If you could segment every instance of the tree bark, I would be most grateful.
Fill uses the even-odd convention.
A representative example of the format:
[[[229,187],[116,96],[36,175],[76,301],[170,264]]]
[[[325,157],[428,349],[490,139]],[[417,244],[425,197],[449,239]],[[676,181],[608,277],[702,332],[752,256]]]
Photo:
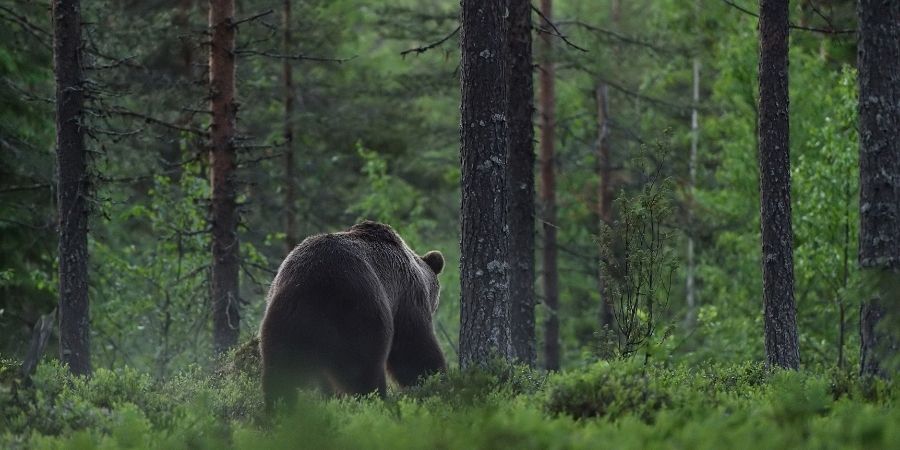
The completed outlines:
[[[52,7],[54,34],[54,69],[56,85],[56,149],[58,166],[59,274],[59,344],[60,358],[74,374],[87,374],[91,373],[88,284],[88,250],[87,245],[88,217],[87,198],[90,193],[90,184],[87,169],[87,153],[83,123],[85,105],[84,78],[82,66],[81,12],[79,0],[53,0]]]
[[[859,78],[860,198],[860,220],[859,261],[862,268],[895,276],[900,269],[900,142],[898,138],[900,134],[900,3],[877,0],[860,0],[857,5],[859,21],[858,62]],[[895,313],[896,306],[888,307],[884,298],[890,292],[878,292],[873,298],[862,302],[860,316],[861,374],[889,378],[892,371],[889,365],[896,355],[900,341],[897,336],[896,320],[883,320]]]
[[[536,358],[534,289],[535,243],[534,152],[532,38],[531,3],[527,0],[510,0],[509,31],[510,80],[509,107],[508,207],[510,276],[510,304],[511,338],[514,357],[521,362],[534,367]]]
[[[800,363],[794,292],[790,190],[789,129],[788,64],[788,0],[761,0],[759,23],[759,156],[761,216],[765,343],[768,365],[796,369]]]
[[[698,58],[693,59],[693,90],[692,94],[693,104],[691,114],[691,146],[689,164],[687,240],[686,291],[686,301],[688,310],[685,319],[685,325],[690,328],[694,325],[696,318],[696,309],[695,276],[696,267],[695,258],[694,225],[694,191],[696,184],[696,173],[699,132],[698,112],[700,76],[700,63]]]
[[[508,258],[509,230],[507,226],[507,156],[509,141],[507,114],[509,110],[509,73],[507,51],[507,1],[462,0],[461,17],[461,221],[461,317],[459,354],[461,368],[484,364],[496,357],[510,359],[512,355],[509,313],[509,265]]]
[[[555,95],[554,90],[555,66],[552,60],[552,36],[548,33],[542,33],[541,38],[540,104],[541,132],[540,152],[541,178],[541,197],[543,213],[544,248],[543,254],[544,302],[547,312],[544,328],[544,357],[545,367],[549,370],[558,370],[560,366],[559,327],[558,308],[559,304],[558,291],[555,182]],[[552,21],[552,0],[541,0],[541,12],[546,21]],[[549,23],[543,23],[548,30],[552,28]]]
[[[284,122],[283,127],[285,172],[284,177],[285,195],[284,199],[285,205],[284,211],[285,217],[285,239],[286,253],[290,252],[297,243],[295,220],[296,189],[293,139],[294,135],[293,126],[293,117],[295,90],[293,84],[291,59],[284,58],[283,63],[284,107]],[[291,23],[291,0],[283,0],[283,35],[282,52],[286,55],[290,54],[292,28]]]
[[[597,195],[598,201],[598,233],[602,233],[605,228],[611,225],[613,196],[611,179],[612,175],[611,158],[609,142],[609,125],[608,88],[606,84],[600,82],[594,91],[597,104],[597,166],[599,182]],[[614,321],[613,306],[609,294],[609,286],[605,276],[603,267],[606,262],[602,255],[598,265],[598,290],[600,297],[600,326],[606,330],[613,330]]]
[[[235,101],[235,67],[234,48],[235,44],[234,9],[234,0],[209,0],[209,27],[212,31],[209,58],[209,77],[212,118],[210,150],[211,186],[212,193],[211,210],[212,232],[212,291],[214,347],[218,354],[236,345],[239,332],[239,243],[237,232],[236,183],[235,171],[236,167],[235,134],[237,105]]]
[[[859,70],[860,168],[860,232],[859,259],[862,267],[900,267],[900,188],[900,144],[898,140],[900,129],[900,3],[880,0],[860,0],[858,4],[859,24],[858,62]]]

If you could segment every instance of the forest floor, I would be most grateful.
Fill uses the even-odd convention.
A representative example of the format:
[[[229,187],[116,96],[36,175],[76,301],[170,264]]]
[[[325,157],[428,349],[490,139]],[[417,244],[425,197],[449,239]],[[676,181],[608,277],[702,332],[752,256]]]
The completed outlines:
[[[900,448],[900,413],[895,404],[900,397],[896,384],[862,380],[838,370],[827,373],[768,371],[760,365],[685,367],[643,364],[641,360],[603,361],[551,375],[519,367],[497,365],[489,370],[458,372],[433,377],[417,388],[391,391],[388,399],[326,399],[314,393],[302,393],[296,412],[267,421],[263,413],[257,370],[231,362],[214,373],[196,368],[159,382],[130,368],[113,371],[98,368],[90,379],[72,376],[56,362],[41,364],[27,386],[17,379],[18,364],[7,359],[0,366],[0,448],[90,449],[95,448],[192,448],[288,449],[371,448],[397,449],[598,448],[635,449],[653,448],[716,449],[753,448]]]

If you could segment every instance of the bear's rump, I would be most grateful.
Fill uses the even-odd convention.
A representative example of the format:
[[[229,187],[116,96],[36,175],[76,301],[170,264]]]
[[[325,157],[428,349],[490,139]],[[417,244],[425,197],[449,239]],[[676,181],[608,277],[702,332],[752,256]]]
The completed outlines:
[[[349,376],[355,373],[383,369],[391,344],[393,329],[390,305],[381,282],[368,262],[353,248],[344,248],[341,242],[324,241],[311,246],[299,246],[282,266],[271,289],[268,305],[261,332],[264,364],[268,366],[290,365],[303,372],[318,371],[333,375]]]

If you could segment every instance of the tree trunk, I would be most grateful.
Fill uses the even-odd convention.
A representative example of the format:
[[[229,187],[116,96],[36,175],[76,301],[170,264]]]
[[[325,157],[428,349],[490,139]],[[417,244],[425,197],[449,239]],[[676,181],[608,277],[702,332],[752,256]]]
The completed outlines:
[[[788,74],[788,0],[761,0],[759,23],[759,141],[758,154],[759,158],[764,309],[765,343],[768,365],[796,369],[800,363],[794,292],[790,190]]]
[[[179,33],[189,34],[191,32],[190,19],[190,14],[194,5],[194,0],[179,0],[179,4],[178,8],[174,14],[173,20],[173,24],[177,28]],[[180,51],[183,73],[184,76],[189,78],[193,74],[194,52],[194,46],[190,39],[182,38],[181,41]]]
[[[209,77],[212,118],[210,151],[211,183],[212,196],[211,207],[212,235],[212,293],[214,346],[217,353],[225,352],[236,344],[239,331],[239,242],[237,233],[236,176],[235,128],[237,105],[235,101],[235,68],[234,47],[235,43],[234,10],[234,0],[209,0],[209,27],[212,31],[209,59]]]
[[[88,217],[87,198],[90,193],[90,184],[87,169],[87,152],[83,125],[85,100],[82,64],[81,15],[79,0],[53,0],[52,7],[54,34],[54,67],[56,86],[56,149],[58,165],[59,273],[59,344],[60,358],[74,374],[87,374],[91,373],[90,348],[88,282],[88,250],[87,245]]]
[[[285,217],[285,239],[286,253],[291,251],[297,242],[295,223],[295,214],[296,190],[293,139],[294,135],[293,128],[293,114],[295,93],[293,83],[291,59],[284,58],[283,63],[284,105],[284,127],[283,131],[284,145],[284,156],[285,172],[284,177],[285,195],[284,199],[285,205],[284,211]],[[291,39],[291,0],[283,0],[283,54],[290,55]]]
[[[164,172],[168,177],[172,184],[177,185],[183,174],[184,144],[185,138],[174,139],[160,149],[160,158]],[[182,76],[185,82],[194,82],[194,44],[187,37],[181,37],[179,52],[180,66],[177,75]],[[192,31],[190,21],[194,0],[179,0],[178,7],[173,13],[172,26],[176,33],[181,36],[188,36]],[[193,120],[194,112],[184,110],[174,122],[179,126],[189,126]]]
[[[612,0],[611,5],[611,19],[614,26],[613,31],[620,32],[621,10],[621,0]],[[616,47],[617,51],[620,47],[617,42]]]
[[[595,96],[597,104],[597,166],[599,182],[598,187],[598,233],[602,233],[605,228],[611,225],[613,196],[611,179],[612,175],[609,141],[609,125],[608,88],[606,84],[602,83],[595,88]],[[605,330],[613,330],[614,321],[613,306],[609,294],[609,287],[605,275],[603,255],[598,262],[598,290],[600,297],[600,325]]]
[[[897,138],[900,133],[900,3],[877,0],[860,0],[858,5],[859,27],[858,63],[859,69],[860,170],[860,232],[859,259],[863,268],[875,267],[894,268],[900,267],[900,181],[900,142]]]
[[[898,138],[900,134],[900,3],[877,0],[860,0],[858,4],[859,28],[858,57],[859,82],[860,190],[860,223],[859,262],[864,269],[895,276],[900,269],[900,142]],[[890,362],[896,355],[900,341],[897,336],[896,320],[882,320],[896,313],[896,306],[888,307],[884,297],[891,292],[878,292],[873,298],[862,303],[860,315],[861,363],[861,374],[889,378],[891,373]]]
[[[541,59],[540,84],[541,140],[540,144],[541,196],[543,214],[544,248],[543,254],[544,298],[547,314],[544,326],[544,351],[545,367],[549,370],[558,370],[560,366],[557,256],[555,186],[555,157],[554,153],[555,131],[555,98],[554,89],[555,67],[553,61],[552,36],[548,33],[541,33]],[[541,0],[541,11],[546,21],[552,20],[552,0]],[[544,23],[544,28],[552,29],[549,23]]]
[[[505,18],[508,11],[506,1],[462,0],[461,20],[461,184],[462,192],[461,215],[461,317],[459,354],[461,368],[484,364],[496,357],[509,359],[511,355],[509,308],[509,279],[507,211],[507,154],[509,142],[507,115],[509,104],[507,25]]]
[[[697,106],[699,102],[700,64],[698,57],[693,59],[693,104],[691,114],[691,145],[689,165],[687,240],[686,295],[686,301],[688,309],[685,321],[686,327],[692,327],[696,319],[695,278],[696,265],[695,261],[694,222],[694,191],[696,184],[696,173],[699,132],[698,111]]]
[[[23,377],[27,378],[31,376],[39,363],[43,355],[53,329],[53,325],[56,319],[57,310],[55,309],[49,313],[41,316],[33,328],[30,343],[22,364],[20,373]]]
[[[510,305],[511,339],[514,357],[519,361],[534,367],[536,358],[534,289],[535,243],[534,155],[532,39],[531,2],[526,0],[510,0],[509,33],[509,68],[510,72],[509,103],[509,137],[508,182],[509,202],[508,207],[510,276]]]

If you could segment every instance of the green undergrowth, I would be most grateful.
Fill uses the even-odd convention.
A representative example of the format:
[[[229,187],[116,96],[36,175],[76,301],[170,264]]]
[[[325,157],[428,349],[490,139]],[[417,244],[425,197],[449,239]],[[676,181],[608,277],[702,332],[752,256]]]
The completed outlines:
[[[18,379],[16,363],[8,360],[0,362],[0,448],[94,449],[101,448],[218,449],[309,449],[560,448],[712,448],[900,448],[900,413],[896,410],[897,387],[880,381],[860,380],[847,373],[769,372],[759,365],[667,367],[632,361],[599,362],[579,369],[552,375],[497,363],[481,370],[455,371],[433,377],[414,388],[392,391],[387,399],[324,398],[316,393],[301,393],[295,413],[270,420],[263,415],[256,369],[233,364],[215,372],[188,370],[169,380],[157,381],[133,370],[96,370],[91,378],[73,377],[55,361],[42,364],[28,384]]]

